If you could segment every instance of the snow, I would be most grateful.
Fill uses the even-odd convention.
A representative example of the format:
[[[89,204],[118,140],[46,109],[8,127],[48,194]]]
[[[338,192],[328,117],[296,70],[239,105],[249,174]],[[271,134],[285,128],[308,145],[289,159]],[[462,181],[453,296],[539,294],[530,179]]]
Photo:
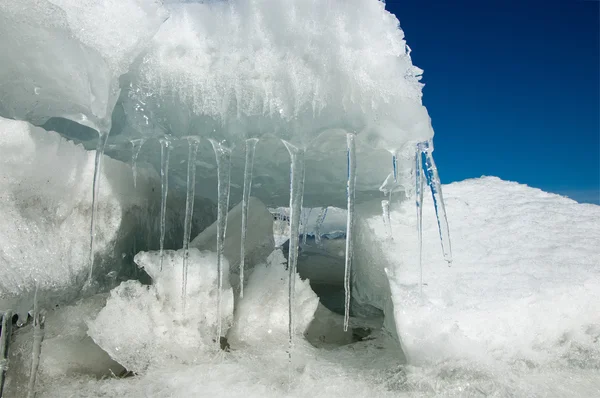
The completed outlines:
[[[597,396],[600,392],[599,314],[600,254],[600,208],[510,182],[488,177],[443,186],[447,213],[452,235],[455,260],[451,269],[445,264],[440,248],[438,228],[430,198],[426,196],[424,210],[424,296],[419,298],[415,208],[412,201],[392,202],[391,217],[394,242],[386,241],[379,201],[375,201],[375,216],[357,207],[357,232],[366,239],[370,233],[374,267],[385,277],[384,267],[389,270],[395,325],[409,359],[407,364],[391,330],[374,331],[371,340],[354,343],[342,330],[343,318],[319,305],[307,282],[297,281],[297,334],[290,385],[286,338],[286,274],[281,253],[275,250],[267,264],[257,266],[250,276],[244,300],[238,304],[230,333],[231,352],[218,354],[199,345],[214,336],[209,327],[185,329],[185,334],[163,335],[178,317],[170,297],[179,298],[177,283],[146,288],[132,281],[115,290],[96,322],[90,322],[90,334],[105,334],[104,346],[118,345],[130,354],[134,364],[148,364],[137,377],[98,380],[88,375],[56,377],[41,376],[40,390],[45,397],[155,396],[298,397],[339,397],[348,396],[409,397],[518,396],[541,397]],[[192,250],[193,255],[203,258],[202,267],[190,266],[190,272],[198,272],[189,280],[208,290],[216,288],[216,255]],[[175,295],[158,295],[164,302],[140,300],[134,304],[123,295],[127,289],[139,296],[156,297],[152,289],[174,289]],[[158,265],[158,253],[142,254],[136,260],[151,267]],[[173,263],[165,262],[165,270],[180,270],[181,258],[174,252],[167,252]],[[210,299],[188,300],[214,312],[216,304],[214,292]],[[97,310],[88,305],[78,310],[92,318]],[[360,326],[360,319],[350,318],[350,327]],[[356,254],[366,248],[357,240]],[[369,327],[376,328],[376,321],[364,321]],[[155,319],[147,320],[148,311],[154,311]],[[303,329],[313,316],[315,324]]]
[[[260,396],[264,397],[431,396],[600,396],[600,208],[490,177],[446,185],[444,194],[454,253],[452,269],[443,260],[450,254],[444,227],[444,250],[441,254],[434,206],[427,195],[423,208],[423,293],[413,198],[415,144],[431,141],[434,134],[428,113],[421,101],[421,70],[414,66],[398,21],[379,0],[283,0],[175,1],[135,0],[25,0],[0,3],[0,257],[0,309],[14,308],[25,323],[35,287],[40,285],[40,304],[49,310],[47,336],[42,348],[38,390],[43,397],[96,396]],[[103,296],[80,297],[87,269],[95,153],[61,138],[72,137],[90,146],[91,127],[106,139],[113,156],[129,161],[131,139],[148,139],[140,154],[140,163],[160,164],[157,141],[167,134],[173,145],[166,223],[169,249],[214,220],[217,178],[212,142],[232,149],[231,185],[220,176],[220,221],[228,209],[224,194],[231,187],[231,204],[240,201],[246,139],[258,138],[255,161],[246,258],[248,283],[243,300],[236,296],[235,270],[240,262],[241,207],[231,209],[222,263],[214,252],[216,224],[205,230],[185,250],[164,250],[163,267],[157,239],[160,183],[157,173],[142,167],[135,185],[130,165],[104,157],[94,229],[97,284],[84,294],[117,285],[106,300]],[[318,301],[316,285],[334,286],[341,272],[337,255],[343,240],[326,240],[321,248],[304,246],[299,261],[300,277],[274,246],[273,219],[266,208],[294,204],[295,225],[302,206],[346,206],[347,169],[346,136],[356,134],[356,201],[351,330],[343,332],[344,318],[324,307],[333,296]],[[16,391],[24,386],[31,349],[31,325],[17,330],[8,388]],[[346,212],[331,207],[320,232],[345,237]],[[154,283],[128,280],[132,254]],[[187,207],[179,195],[188,165],[200,167],[196,178],[190,173]],[[285,146],[303,155],[293,176],[298,189],[290,191],[290,155]],[[53,118],[67,118],[85,127],[54,120],[58,133],[35,128]],[[186,164],[187,140],[197,144],[198,156]],[[185,238],[179,239],[183,208],[191,209],[196,202],[196,212],[186,212]],[[111,374],[121,366],[138,374],[128,379]],[[219,349],[221,326],[232,347]],[[55,304],[70,303],[82,299],[70,307],[54,309]],[[428,152],[428,171],[436,169]]]
[[[415,207],[411,201],[405,202],[392,209],[393,242],[384,239],[385,229],[379,216],[363,217],[360,223],[362,240],[356,245],[374,256],[362,266],[363,274],[356,275],[355,281],[380,308],[388,303],[381,290],[386,267],[388,271],[397,332],[410,363],[419,364],[451,358],[462,358],[470,361],[493,362],[529,361],[537,366],[548,365],[564,366],[579,349],[585,367],[598,367],[600,356],[598,342],[600,330],[600,207],[576,203],[572,200],[515,183],[488,177],[446,185],[444,192],[455,258],[451,269],[446,265],[441,254],[436,220],[430,197],[426,198],[424,206],[423,234],[424,294],[419,297]]]
[[[21,319],[31,307],[36,280],[40,286],[41,296],[51,295],[40,300],[51,299],[56,303],[67,302],[77,296],[88,268],[89,244],[89,226],[91,210],[91,195],[95,153],[67,141],[54,132],[48,132],[24,122],[0,118],[0,217],[3,221],[0,225],[0,308],[18,309]],[[102,269],[106,272],[119,269],[124,263],[122,252],[128,252],[137,228],[147,225],[145,218],[151,210],[152,191],[158,188],[157,176],[153,173],[140,173],[137,189],[133,190],[131,167],[121,162],[106,157],[101,176],[96,245],[96,255],[103,260]]]

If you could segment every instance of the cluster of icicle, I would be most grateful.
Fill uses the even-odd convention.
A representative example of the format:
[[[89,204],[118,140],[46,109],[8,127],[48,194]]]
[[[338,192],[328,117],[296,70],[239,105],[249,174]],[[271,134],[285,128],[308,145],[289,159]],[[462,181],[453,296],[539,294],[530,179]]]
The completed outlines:
[[[293,346],[294,315],[293,309],[300,230],[301,224],[306,229],[307,220],[301,223],[304,191],[306,149],[298,147],[289,142],[282,140],[289,153],[290,158],[289,249],[288,265],[289,275],[289,331],[290,357]],[[417,228],[419,247],[420,287],[422,291],[422,211],[424,180],[429,185],[433,198],[444,258],[451,265],[452,259],[449,232],[438,171],[433,158],[433,147],[430,141],[416,145],[415,152],[415,190],[417,214]],[[217,307],[218,312],[217,337],[215,341],[219,342],[222,333],[221,312],[223,277],[223,269],[222,264],[229,203],[232,148],[225,143],[210,139],[216,157],[218,178],[218,204],[217,227],[218,288]],[[345,296],[344,317],[344,332],[348,329],[350,313],[352,260],[353,256],[353,230],[356,176],[356,154],[355,133],[347,133],[347,215],[344,283]],[[196,157],[200,140],[198,136],[183,137],[188,142],[189,150],[188,155],[187,188],[183,246],[184,252],[182,268],[183,276],[182,292],[183,306],[182,311],[185,312],[185,304],[188,266],[188,256],[195,192]],[[251,193],[254,156],[258,138],[246,139],[246,150],[242,207],[242,223],[240,257],[240,298],[244,293],[245,244],[246,238],[249,197]],[[159,138],[161,146],[161,172],[160,259],[162,268],[165,229],[166,203],[168,192],[169,153],[172,146],[172,139],[167,136]],[[391,239],[390,198],[382,200],[383,221]],[[135,163],[144,140],[134,140],[132,160],[135,185],[136,168]],[[320,243],[320,229],[326,216],[327,208],[323,208],[317,219],[316,241]],[[90,278],[91,281],[93,267],[94,213],[92,219]],[[394,180],[397,178],[397,155],[392,156]],[[94,179],[94,197],[98,196],[98,179]],[[105,140],[101,140],[98,152],[101,154]],[[101,167],[97,158],[96,168]],[[92,212],[96,211],[96,202]]]
[[[282,140],[290,155],[289,252],[288,262],[289,278],[289,332],[290,356],[292,351],[294,325],[293,308],[300,228],[302,224],[306,230],[307,219],[301,222],[304,191],[306,149]],[[452,262],[448,227],[439,177],[433,157],[433,144],[429,141],[416,145],[415,152],[416,199],[419,248],[419,263],[421,263],[422,235],[422,204],[424,180],[428,182],[432,192],[444,256],[448,263]],[[210,139],[216,157],[218,182],[217,249],[218,288],[217,307],[218,314],[217,335],[215,340],[218,345],[222,334],[221,315],[223,276],[223,260],[230,192],[231,158],[233,147],[226,142]],[[348,329],[350,312],[352,259],[353,255],[353,228],[357,162],[356,157],[356,133],[347,133],[347,215],[344,283],[345,294],[344,331]],[[188,148],[187,188],[183,243],[182,286],[182,312],[185,312],[189,249],[195,193],[196,158],[200,141],[200,136],[187,136]],[[245,141],[246,147],[242,209],[242,223],[240,257],[240,298],[244,293],[245,247],[249,199],[251,193],[254,156],[259,138],[250,138]],[[152,133],[165,131],[157,120],[153,120],[155,115],[151,103],[139,87],[132,86],[130,93],[131,104],[125,112],[142,124],[137,127]],[[159,140],[161,147],[161,171],[160,254],[161,270],[164,253],[166,206],[168,187],[169,153],[172,147],[172,138],[166,134],[161,134]],[[99,177],[101,162],[108,134],[103,132],[99,136],[94,175],[90,244],[90,262],[88,286],[93,282],[95,223],[98,203]],[[136,161],[143,145],[151,136],[146,135],[139,139],[132,140],[132,165],[135,187],[137,174]],[[383,221],[391,239],[390,209],[391,190],[390,197],[382,200]],[[397,153],[392,154],[392,173],[395,183],[398,175]],[[318,230],[326,217],[326,209],[322,209],[317,221]],[[319,244],[320,238],[319,231],[315,236]],[[420,284],[422,290],[422,265]]]

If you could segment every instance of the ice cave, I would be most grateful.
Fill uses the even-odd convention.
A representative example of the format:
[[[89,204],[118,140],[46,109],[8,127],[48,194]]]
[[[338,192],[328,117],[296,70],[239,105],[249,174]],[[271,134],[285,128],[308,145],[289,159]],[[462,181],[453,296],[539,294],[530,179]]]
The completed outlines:
[[[0,397],[242,397],[567,396],[573,390],[584,396],[600,396],[600,253],[599,208],[515,183],[487,177],[442,186],[434,158],[432,122],[422,102],[421,69],[414,65],[398,19],[376,0],[8,0],[0,2],[0,307],[2,316],[0,355]]]

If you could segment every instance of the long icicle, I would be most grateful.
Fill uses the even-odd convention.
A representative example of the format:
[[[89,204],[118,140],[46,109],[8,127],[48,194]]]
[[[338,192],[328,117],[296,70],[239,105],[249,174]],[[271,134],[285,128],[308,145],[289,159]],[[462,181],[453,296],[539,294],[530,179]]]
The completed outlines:
[[[144,138],[140,139],[136,139],[131,141],[132,147],[132,165],[131,163],[133,178],[134,188],[138,187],[137,186],[137,160],[138,158],[143,145],[146,141],[146,140],[147,139]]]
[[[427,180],[431,190],[436,214],[442,249],[444,258],[450,267],[452,263],[452,253],[451,248],[450,235],[442,192],[441,183],[436,165],[433,156],[433,146],[431,141],[423,144],[424,149]]]
[[[422,297],[423,291],[423,276],[422,253],[422,216],[423,194],[423,190],[424,186],[423,181],[423,166],[421,145],[417,145],[415,156],[415,193],[417,216],[417,225],[418,247],[419,278],[419,286],[420,294]]]
[[[294,345],[294,318],[295,288],[296,272],[299,242],[299,233],[300,221],[304,190],[305,154],[305,149],[301,149],[286,141],[283,141],[290,155],[290,210],[289,218],[290,222],[289,243],[288,264],[289,279],[288,280],[288,316],[289,349],[288,353],[290,364],[292,359],[292,353]]]
[[[347,215],[346,238],[345,264],[344,281],[345,300],[344,323],[343,330],[347,332],[349,323],[351,294],[351,271],[353,252],[353,236],[352,234],[354,218],[354,205],[356,177],[355,135],[349,132],[347,135]]]
[[[109,133],[107,132],[100,132],[98,139],[95,157],[95,165],[93,179],[92,202],[92,210],[90,230],[90,242],[89,265],[89,273],[86,285],[91,288],[92,283],[95,249],[95,236],[96,232],[95,230],[99,196],[100,180],[100,176],[102,161]]]
[[[322,242],[321,241],[321,229],[325,219],[327,213],[328,207],[323,207],[320,212],[317,219],[316,223],[315,232],[315,239],[317,246],[320,246]]]
[[[189,252],[189,243],[191,234],[191,230],[195,193],[196,157],[200,140],[199,137],[192,136],[187,138],[189,147],[188,156],[187,185],[186,208],[184,226],[183,248],[182,283],[182,310],[185,314],[187,291],[187,284]]]
[[[163,267],[164,253],[164,242],[166,230],[166,208],[168,192],[168,176],[169,162],[171,147],[169,137],[164,137],[159,140],[161,145],[161,202],[160,225],[160,243],[159,241],[160,270],[162,271]]]
[[[303,218],[303,227],[302,242],[304,246],[305,244],[306,246],[307,242],[308,225],[310,218],[311,213],[313,208],[309,208],[307,212],[306,208],[304,211],[305,214]]]
[[[243,299],[244,291],[244,283],[245,253],[245,247],[247,232],[247,221],[248,215],[249,199],[251,192],[253,168],[255,149],[258,142],[258,138],[246,139],[246,151],[244,175],[244,181],[242,205],[241,238],[240,255],[239,282],[240,290],[239,297]]]
[[[32,355],[31,370],[28,388],[28,393],[27,398],[35,398],[35,386],[40,360],[42,343],[44,339],[45,329],[45,310],[39,310],[37,297],[38,293],[38,286],[36,283],[36,290],[34,298],[33,325],[33,342]]]
[[[391,227],[390,206],[390,201],[387,199],[385,199],[381,201],[382,209],[382,215],[384,226],[386,233],[387,239],[392,240],[393,240],[393,237]]]
[[[8,369],[9,355],[9,351],[11,338],[12,326],[12,320],[13,314],[12,310],[7,310],[2,314],[1,318],[2,324],[1,322],[0,341],[0,397],[3,397],[3,392],[7,369]]]
[[[223,269],[224,247],[224,243],[226,235],[227,220],[230,194],[231,148],[227,148],[224,143],[211,139],[210,141],[213,147],[216,158],[218,171],[218,201],[217,224],[217,270],[218,274],[217,309],[217,330],[216,343],[219,348],[222,335],[222,322],[221,318],[222,312]]]

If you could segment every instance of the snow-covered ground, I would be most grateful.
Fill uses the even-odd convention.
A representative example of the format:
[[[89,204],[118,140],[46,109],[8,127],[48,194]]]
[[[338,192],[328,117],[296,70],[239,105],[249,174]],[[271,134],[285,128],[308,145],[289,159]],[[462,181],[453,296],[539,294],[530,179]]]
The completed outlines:
[[[231,353],[205,351],[189,365],[159,364],[134,377],[95,379],[88,376],[42,377],[40,388],[43,397],[346,397],[463,396],[485,397],[600,397],[600,206],[583,204],[519,184],[489,177],[445,185],[444,192],[455,260],[450,268],[443,262],[433,208],[426,203],[424,209],[423,269],[424,278],[423,297],[419,293],[415,209],[411,202],[397,203],[392,208],[393,241],[387,240],[380,215],[360,214],[358,229],[371,232],[375,266],[387,263],[398,332],[409,360],[407,365],[394,340],[384,331],[374,332],[373,339],[337,347],[317,348],[298,337],[293,352],[293,367],[289,369],[286,339],[250,338],[251,343],[231,342]],[[271,328],[287,328],[285,316],[270,316],[287,308],[286,296],[269,293],[272,287],[251,282],[253,291],[246,304],[246,319],[252,322],[253,333],[267,336]],[[341,316],[328,314],[328,323],[341,330]],[[277,280],[267,272],[260,280]],[[260,329],[260,319],[265,319],[265,331]],[[115,318],[113,328],[120,329],[119,320]]]

